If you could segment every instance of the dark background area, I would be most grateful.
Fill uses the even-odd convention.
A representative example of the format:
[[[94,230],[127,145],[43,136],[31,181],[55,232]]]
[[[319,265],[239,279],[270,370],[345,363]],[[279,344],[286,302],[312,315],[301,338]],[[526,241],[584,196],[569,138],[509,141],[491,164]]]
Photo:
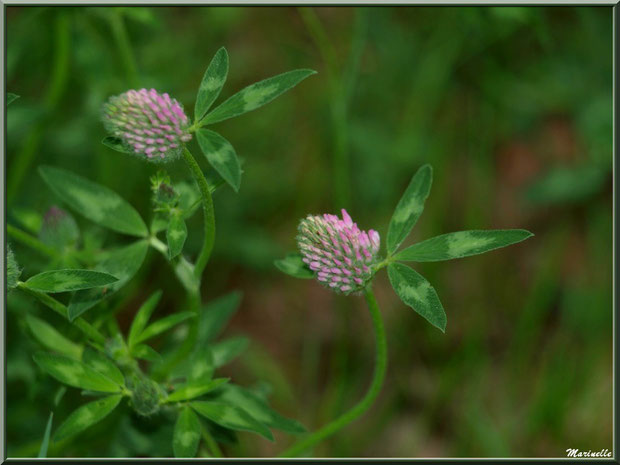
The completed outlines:
[[[178,99],[190,113],[203,72],[217,49],[225,45],[231,58],[228,79],[219,101],[254,82],[294,68],[312,68],[320,72],[262,109],[213,126],[232,143],[243,162],[244,175],[239,195],[226,186],[215,193],[217,233],[214,254],[204,276],[203,299],[210,300],[236,288],[245,294],[227,334],[246,334],[253,340],[248,352],[223,372],[240,384],[270,383],[272,405],[314,430],[361,398],[372,373],[374,340],[362,297],[338,297],[311,280],[301,281],[279,273],[272,261],[295,249],[296,223],[308,213],[338,212],[345,206],[362,229],[375,228],[384,240],[391,213],[414,172],[425,162],[434,167],[434,182],[424,213],[406,243],[463,229],[526,228],[536,235],[526,242],[487,254],[450,262],[413,264],[436,288],[449,318],[445,336],[397,299],[383,273],[374,285],[386,323],[390,363],[385,388],[376,404],[364,417],[315,449],[315,456],[421,457],[564,456],[567,448],[599,450],[612,447],[612,7],[319,7],[310,11],[289,7],[135,7],[129,8],[7,7],[6,90],[22,96],[7,109],[7,222],[28,230],[49,207],[59,203],[41,181],[35,167],[45,163],[68,169],[114,189],[149,218],[149,178],[158,168],[102,146],[101,103],[132,87],[153,87]],[[24,329],[23,314],[32,311],[61,329],[68,324],[15,292],[7,300],[7,435],[9,456],[36,456],[58,383],[39,371],[30,357],[38,345]],[[62,454],[90,456],[166,454],[169,431],[142,431],[103,423],[77,438]],[[121,328],[127,328],[138,306],[156,289],[164,289],[160,313],[182,311],[183,292],[164,258],[150,250],[146,263],[124,292],[115,297]],[[271,456],[294,439],[280,434],[274,444],[244,433],[238,446],[224,447],[228,456]],[[25,278],[42,270],[46,263],[36,253],[10,240]],[[194,258],[201,244],[201,214],[191,219],[185,252]],[[55,411],[60,420],[81,402],[77,389],[70,389]],[[76,217],[81,229],[99,236],[104,246],[116,244],[120,238]],[[181,162],[166,167],[174,180],[190,179]]]

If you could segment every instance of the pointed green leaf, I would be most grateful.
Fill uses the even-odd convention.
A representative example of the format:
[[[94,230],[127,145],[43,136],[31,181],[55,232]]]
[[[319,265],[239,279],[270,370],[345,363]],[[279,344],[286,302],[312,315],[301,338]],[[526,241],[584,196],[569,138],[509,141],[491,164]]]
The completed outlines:
[[[407,237],[419,218],[423,211],[425,201],[429,194],[432,182],[432,167],[428,164],[421,167],[412,178],[409,185],[397,205],[389,224],[387,239],[387,248],[388,254],[392,254]]]
[[[259,422],[271,428],[273,428],[293,434],[302,433],[306,431],[305,427],[300,423],[295,420],[284,417],[269,407],[262,398],[248,390],[233,384],[225,384],[218,389],[216,400],[232,405],[234,405],[243,410]]]
[[[119,368],[115,365],[113,361],[108,358],[91,347],[87,347],[84,351],[82,358],[82,361],[93,369],[109,378],[119,385],[124,386],[125,384],[125,378]]]
[[[205,394],[228,382],[230,378],[217,378],[219,379],[214,379],[205,383],[188,383],[176,387],[175,391],[168,395],[165,401],[166,403],[183,401],[196,398]]]
[[[474,230],[449,233],[434,237],[415,244],[403,250],[394,256],[395,260],[423,262],[447,260],[480,254],[520,242],[534,235],[527,230],[514,229],[512,230]]]
[[[128,338],[128,345],[131,349],[138,337],[146,326],[153,312],[160,300],[163,292],[159,290],[152,294],[142,305],[139,309],[134,318],[131,325]]]
[[[197,345],[205,345],[216,337],[226,325],[232,316],[237,310],[241,301],[242,292],[234,291],[210,302],[203,308],[199,315]]]
[[[64,356],[43,352],[37,352],[33,358],[39,367],[61,382],[71,386],[87,390],[103,392],[120,392],[120,386],[116,382],[94,370],[94,369],[83,363]]]
[[[73,291],[105,286],[117,282],[118,278],[107,273],[96,271],[77,269],[64,269],[44,272],[33,276],[25,282],[26,286],[32,289],[48,293],[53,293]]]
[[[213,345],[211,349],[215,367],[221,367],[240,355],[248,347],[249,341],[246,337],[241,336],[230,338]]]
[[[48,449],[51,432],[53,416],[53,412],[50,412],[43,439],[40,447],[39,452],[37,458],[46,458]]]
[[[435,290],[426,279],[411,268],[403,264],[397,263],[391,263],[388,267],[388,273],[390,282],[396,293],[406,305],[410,306],[418,313],[444,333],[447,321],[446,314]]]
[[[153,323],[144,329],[135,342],[140,343],[157,335],[190,318],[196,317],[194,312],[179,312],[181,313],[176,313],[163,318]]]
[[[233,189],[236,193],[239,190],[241,181],[241,167],[236,153],[232,145],[223,137],[216,132],[201,128],[196,133],[198,142],[203,153],[211,165]]]
[[[13,93],[7,92],[6,95],[6,106],[8,106],[14,101],[20,97],[20,96]]]
[[[65,170],[49,166],[40,166],[39,172],[45,182],[56,195],[70,207],[83,216],[99,225],[121,233],[142,237],[148,235],[147,227],[137,211],[121,197],[112,190]]]
[[[122,398],[122,395],[113,395],[101,398],[80,407],[70,414],[68,418],[62,423],[54,435],[54,441],[57,442],[75,435],[100,421],[116,408]]]
[[[198,122],[202,119],[219,95],[226,81],[228,72],[229,60],[227,52],[225,48],[221,47],[216,53],[210,63],[204,75],[199,88],[195,105],[195,121]]]
[[[201,434],[200,431],[201,427],[199,419],[193,411],[186,405],[180,412],[174,427],[173,438],[173,450],[175,458],[181,458],[185,457],[194,458],[197,452]]]
[[[26,315],[26,322],[30,331],[37,341],[47,348],[56,352],[78,360],[81,358],[82,352],[82,347],[76,344],[67,338],[46,322],[31,315]]]
[[[224,427],[236,430],[248,431],[256,433],[272,441],[273,437],[270,430],[264,425],[239,408],[234,406],[219,402],[201,401],[194,401],[189,404],[196,412],[210,420]]]
[[[139,359],[146,360],[152,362],[161,362],[163,359],[161,355],[149,346],[145,344],[139,344],[132,347],[131,351],[131,355]]]
[[[203,125],[216,123],[245,113],[253,110],[268,103],[286,91],[290,89],[309,76],[317,72],[305,68],[284,73],[264,80],[251,85],[230,97],[211,112],[206,115],[202,122]]]
[[[310,279],[314,277],[314,274],[302,260],[301,254],[297,253],[289,253],[285,258],[276,260],[274,261],[274,265],[281,271],[293,277],[304,279]]]
[[[168,245],[168,259],[171,260],[181,253],[187,236],[187,228],[184,220],[182,216],[178,214],[173,214],[169,221],[166,234]]]
[[[212,378],[215,368],[212,352],[210,346],[199,346],[197,350],[193,353],[188,366],[184,366],[184,372],[187,378],[188,382],[195,383],[199,382],[206,383]]]
[[[115,151],[128,154],[134,154],[134,151],[125,143],[120,138],[112,136],[106,136],[101,142],[102,144]]]
[[[116,292],[128,282],[136,273],[142,264],[146,255],[148,248],[148,242],[145,240],[141,240],[134,243],[110,252],[108,256],[95,267],[96,270],[108,273],[118,278],[118,281],[106,287],[79,291],[74,294],[71,299],[68,308],[68,316],[70,321],[72,321],[101,301]]]

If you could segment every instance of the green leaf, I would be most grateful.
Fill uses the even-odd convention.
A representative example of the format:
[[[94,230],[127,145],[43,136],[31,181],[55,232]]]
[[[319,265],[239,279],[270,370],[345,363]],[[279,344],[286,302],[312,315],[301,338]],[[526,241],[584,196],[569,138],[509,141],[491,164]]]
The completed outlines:
[[[243,410],[259,422],[271,428],[273,428],[293,434],[304,433],[306,430],[304,426],[295,420],[284,417],[269,407],[263,399],[250,391],[234,384],[225,384],[218,389],[217,400],[229,404],[234,405]]]
[[[13,93],[7,92],[6,95],[6,105],[7,107],[14,101],[20,97],[20,96]]]
[[[163,318],[149,325],[140,335],[135,342],[140,343],[157,335],[190,318],[196,317],[194,312],[179,312],[181,313],[176,313]]]
[[[203,125],[216,123],[245,113],[258,108],[268,103],[286,91],[290,89],[309,76],[317,72],[305,68],[284,73],[264,80],[251,85],[230,97],[211,112],[206,115],[202,122]]]
[[[178,402],[193,399],[215,389],[223,384],[228,382],[230,378],[217,378],[204,383],[188,383],[176,387],[175,391],[168,395],[165,401],[166,403],[174,402]]]
[[[89,270],[73,269],[67,269],[63,270],[57,270],[44,272],[33,276],[25,282],[26,286],[32,289],[48,293],[53,293],[73,291],[100,287],[117,282],[119,279],[107,273]]]
[[[198,122],[203,118],[213,103],[219,95],[226,81],[228,72],[229,60],[227,52],[225,48],[221,47],[216,53],[210,63],[204,75],[199,88],[195,105],[195,121]]]
[[[447,260],[480,254],[520,242],[534,235],[528,231],[519,229],[510,230],[474,230],[449,233],[434,237],[415,244],[403,250],[394,256],[395,260],[423,262]]]
[[[232,145],[223,137],[216,132],[201,128],[196,133],[198,142],[203,153],[211,165],[233,189],[236,193],[239,190],[241,181],[241,167],[236,153]]]
[[[161,362],[163,359],[161,355],[149,346],[145,344],[139,344],[132,347],[131,351],[131,355],[139,359],[146,360],[152,362]]]
[[[113,395],[101,398],[80,407],[70,414],[68,418],[62,423],[54,435],[54,441],[57,442],[75,435],[100,421],[116,408],[122,398],[122,395]]]
[[[211,349],[215,367],[221,367],[240,355],[248,347],[249,341],[246,337],[241,336],[230,338],[213,345]]]
[[[403,264],[397,263],[391,263],[388,267],[388,273],[390,282],[396,293],[405,304],[411,307],[419,314],[444,333],[447,321],[446,314],[435,290],[426,279],[411,268]]]
[[[91,347],[87,347],[84,351],[82,358],[82,361],[93,369],[109,378],[119,385],[124,386],[125,384],[125,378],[119,368],[115,365],[113,361],[108,358]]]
[[[112,136],[106,136],[101,142],[102,144],[115,151],[128,154],[134,154],[134,151],[126,144],[120,138]]]
[[[26,321],[27,325],[32,335],[40,343],[47,348],[56,352],[78,360],[81,358],[82,352],[82,347],[76,344],[67,338],[46,322],[31,315],[26,315]]]
[[[274,265],[281,271],[289,275],[297,278],[306,279],[314,278],[314,274],[302,260],[302,255],[298,253],[289,253],[285,258],[276,260],[274,261]]]
[[[242,296],[242,292],[234,291],[219,298],[207,304],[201,311],[199,316],[197,342],[198,345],[205,345],[216,337],[226,325],[239,306]]]
[[[198,346],[198,348],[191,356],[189,366],[183,366],[188,382],[195,383],[199,382],[206,383],[212,378],[215,368],[212,352],[210,346]]]
[[[432,167],[428,164],[421,167],[413,177],[410,183],[397,205],[389,224],[387,239],[387,248],[388,254],[392,254],[406,238],[416,223],[423,211],[425,201],[429,194],[432,182]]]
[[[101,301],[116,292],[128,282],[136,273],[142,264],[146,255],[148,248],[148,243],[145,239],[115,250],[109,253],[108,257],[99,263],[94,269],[105,272],[118,277],[118,281],[104,288],[100,288],[80,291],[76,292],[71,299],[68,308],[68,312],[69,320],[72,321]]]
[[[239,408],[234,406],[219,402],[201,401],[194,401],[189,404],[196,412],[210,420],[220,425],[230,429],[254,432],[272,441],[273,437],[270,430],[264,425]]]
[[[39,452],[37,458],[46,458],[48,449],[51,432],[53,416],[53,412],[50,412],[43,439],[40,447]]]
[[[97,224],[118,232],[141,237],[148,236],[148,231],[146,225],[136,210],[120,196],[108,188],[65,170],[49,166],[40,166],[39,172],[45,182],[56,195],[75,211]]]
[[[128,338],[128,345],[131,349],[138,337],[146,326],[154,310],[160,301],[162,294],[162,290],[157,290],[145,301],[139,309],[134,318],[131,325]]]
[[[37,352],[33,358],[39,367],[58,380],[63,383],[71,386],[87,390],[103,392],[120,392],[120,386],[116,382],[94,370],[94,369],[83,363],[64,356],[43,352]]]
[[[187,236],[187,228],[184,220],[182,216],[178,214],[173,214],[169,221],[166,234],[168,245],[168,259],[171,260],[181,253]]]
[[[200,439],[200,421],[194,412],[186,405],[180,412],[174,427],[173,438],[173,450],[175,458],[180,458],[185,457],[194,458],[197,452]]]

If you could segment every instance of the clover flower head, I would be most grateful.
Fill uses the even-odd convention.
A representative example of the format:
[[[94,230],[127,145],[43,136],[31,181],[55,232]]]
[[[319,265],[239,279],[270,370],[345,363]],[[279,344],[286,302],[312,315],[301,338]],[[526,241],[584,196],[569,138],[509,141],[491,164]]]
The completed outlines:
[[[380,245],[380,237],[376,230],[362,231],[351,219],[346,210],[342,209],[342,219],[335,215],[327,214],[320,216],[309,215],[300,222],[298,229],[299,233],[297,237],[298,245],[303,261],[314,273],[319,282],[337,292],[345,294],[361,291],[372,277],[373,273],[372,267],[377,261],[377,255]]]
[[[154,89],[141,89],[139,90],[130,90],[120,95],[111,97],[103,108],[103,120],[106,130],[112,135],[120,139],[128,150],[139,155],[145,155],[149,161],[169,161],[179,156],[184,142],[188,142],[192,137],[188,130],[189,120],[180,104],[166,93],[160,94]]]

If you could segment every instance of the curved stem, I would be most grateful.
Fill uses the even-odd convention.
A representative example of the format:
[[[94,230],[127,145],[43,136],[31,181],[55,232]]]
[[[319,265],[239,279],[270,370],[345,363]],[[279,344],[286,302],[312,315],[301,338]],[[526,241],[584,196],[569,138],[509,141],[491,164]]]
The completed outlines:
[[[203,246],[195,265],[194,270],[194,274],[199,281],[212,251],[215,237],[215,223],[213,202],[210,190],[206,179],[201,169],[193,156],[186,147],[183,151],[184,158],[194,177],[198,185],[201,194],[204,214],[204,241]]]
[[[376,342],[376,346],[375,367],[372,382],[364,398],[348,411],[340,416],[317,431],[311,434],[280,454],[281,457],[294,457],[315,445],[349,424],[368,410],[372,405],[380,392],[385,376],[387,365],[387,343],[381,315],[378,305],[370,284],[365,290],[365,296],[371,316]]]

